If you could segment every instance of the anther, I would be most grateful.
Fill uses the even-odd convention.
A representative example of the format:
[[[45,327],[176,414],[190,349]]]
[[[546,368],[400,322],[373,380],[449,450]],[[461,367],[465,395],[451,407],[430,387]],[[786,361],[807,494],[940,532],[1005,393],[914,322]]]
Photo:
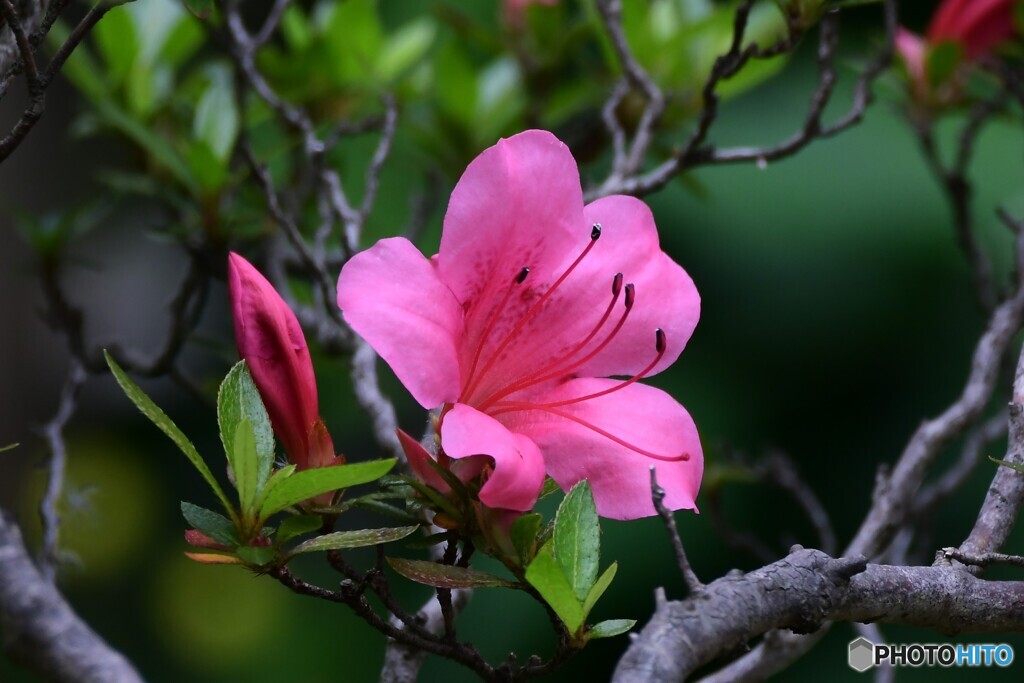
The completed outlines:
[[[517,275],[515,279],[516,284],[521,284],[524,282],[530,271],[530,267],[523,267]]]
[[[656,350],[659,354],[664,352],[666,348],[666,336],[664,332],[661,328],[656,328]]]
[[[612,292],[613,296],[618,296],[621,291],[623,283],[623,273],[617,273],[613,279],[612,288]]]
[[[602,225],[599,223],[595,223],[592,228],[591,237],[592,240],[597,240],[601,236],[602,232]]]
[[[625,308],[628,310],[632,308],[635,298],[635,289],[634,284],[630,283],[625,286]]]

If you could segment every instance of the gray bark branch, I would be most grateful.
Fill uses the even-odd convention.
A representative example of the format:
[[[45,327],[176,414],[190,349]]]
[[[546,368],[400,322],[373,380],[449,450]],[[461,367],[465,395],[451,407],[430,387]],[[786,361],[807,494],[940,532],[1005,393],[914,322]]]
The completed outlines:
[[[942,633],[1024,631],[1024,582],[994,582],[981,580],[957,566],[913,567],[867,564],[863,557],[834,559],[819,551],[796,547],[788,557],[745,575],[734,573],[715,581],[690,598],[679,601],[660,601],[654,615],[621,659],[612,679],[615,683],[684,680],[692,671],[743,645],[752,638],[781,627],[799,633],[814,633],[828,621],[847,621],[904,624],[936,629]]]
[[[77,615],[54,586],[41,574],[29,557],[17,526],[0,511],[0,642],[9,657],[47,680],[65,683],[131,683],[143,681],[130,662],[120,653],[113,649]]]

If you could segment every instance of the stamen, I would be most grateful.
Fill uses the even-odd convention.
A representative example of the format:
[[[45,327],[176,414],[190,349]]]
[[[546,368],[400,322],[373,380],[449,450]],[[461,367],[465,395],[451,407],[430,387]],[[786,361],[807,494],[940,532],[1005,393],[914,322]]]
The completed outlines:
[[[509,402],[509,406],[516,410],[526,411],[531,410],[537,410],[549,413],[572,421],[626,448],[646,457],[663,462],[675,462],[688,461],[691,456],[687,453],[682,453],[676,456],[665,456],[648,451],[626,441],[570,413],[555,408],[545,407],[540,404]]]
[[[544,377],[584,349],[603,327],[613,310],[622,289],[623,277],[622,273],[618,273],[613,277],[612,290],[612,299],[599,321],[587,336],[580,342],[566,353],[539,369],[520,378],[513,383],[489,396],[480,403],[480,409],[485,410],[489,406],[514,392],[537,383],[535,378]],[[557,375],[561,375],[560,371]]]
[[[544,375],[530,380],[520,380],[506,387],[499,392],[501,397],[530,386],[542,383],[551,379],[556,379],[564,376],[581,366],[593,358],[608,345],[621,329],[626,321],[631,310],[635,299],[635,286],[631,283],[625,286],[625,311],[608,336],[596,347],[580,359],[563,368],[559,368]],[[499,398],[499,393],[494,395]]]
[[[656,346],[657,356],[645,368],[628,379],[616,385],[595,393],[550,403],[530,404],[540,409],[554,408],[579,403],[613,393],[634,384],[642,378],[658,364],[664,355],[666,347],[666,335],[659,327],[656,331]],[[512,406],[515,402],[496,401],[491,404],[499,409],[487,412],[491,416],[504,412],[511,412],[503,409]]]
[[[539,311],[543,305],[583,260],[593,248],[601,234],[600,224],[595,224],[591,234],[591,240],[575,260],[544,293],[522,317],[505,337],[490,357],[478,376],[474,378],[472,370],[469,376],[473,378],[462,392],[463,402],[469,403],[469,398],[472,392],[495,364],[503,352],[525,326]],[[476,356],[478,358],[493,326],[496,321],[496,317],[490,323],[479,341]],[[499,308],[503,309],[508,300],[508,293]],[[476,362],[472,364],[475,371]]]
[[[495,325],[501,313],[505,308],[512,293],[516,285],[522,284],[526,279],[530,271],[530,267],[523,267],[513,279],[506,291],[499,305],[493,310],[479,342],[466,380],[466,387],[470,384],[476,370],[482,351],[484,343]],[[465,387],[462,393],[465,394]]]

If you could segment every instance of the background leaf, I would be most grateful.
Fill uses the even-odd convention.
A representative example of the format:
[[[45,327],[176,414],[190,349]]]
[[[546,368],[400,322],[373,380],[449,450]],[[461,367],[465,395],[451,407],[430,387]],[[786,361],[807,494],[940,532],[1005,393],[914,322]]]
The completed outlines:
[[[291,554],[329,550],[364,547],[396,541],[408,536],[417,530],[420,526],[407,526],[403,527],[373,529],[335,532],[323,535],[302,543],[292,550]]]
[[[408,579],[415,582],[439,588],[470,588],[499,587],[518,588],[516,583],[491,574],[472,569],[440,564],[430,561],[410,560],[390,557],[386,560],[396,572]]]

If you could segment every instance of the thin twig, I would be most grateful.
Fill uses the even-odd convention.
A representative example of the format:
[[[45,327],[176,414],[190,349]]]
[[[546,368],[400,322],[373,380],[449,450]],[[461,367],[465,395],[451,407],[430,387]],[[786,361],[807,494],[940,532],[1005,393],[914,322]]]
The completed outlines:
[[[700,591],[704,585],[694,571],[688,559],[681,539],[678,532],[673,513],[664,505],[665,490],[657,483],[656,467],[651,467],[650,474],[651,480],[652,500],[655,508],[662,520],[667,531],[677,559],[677,564],[689,593],[694,593]]]
[[[50,449],[50,457],[47,465],[48,477],[45,492],[39,504],[39,513],[42,524],[43,538],[39,553],[39,571],[47,581],[54,583],[59,565],[59,534],[60,522],[59,507],[63,489],[66,455],[66,446],[64,440],[64,430],[75,411],[79,393],[86,380],[87,376],[84,366],[77,358],[72,358],[56,413],[41,431]]]
[[[1011,555],[995,552],[989,552],[977,554],[967,553],[957,548],[949,547],[941,549],[945,558],[956,560],[964,564],[985,567],[991,564],[1006,564],[1018,567],[1024,567],[1024,557],[1016,555]]]

